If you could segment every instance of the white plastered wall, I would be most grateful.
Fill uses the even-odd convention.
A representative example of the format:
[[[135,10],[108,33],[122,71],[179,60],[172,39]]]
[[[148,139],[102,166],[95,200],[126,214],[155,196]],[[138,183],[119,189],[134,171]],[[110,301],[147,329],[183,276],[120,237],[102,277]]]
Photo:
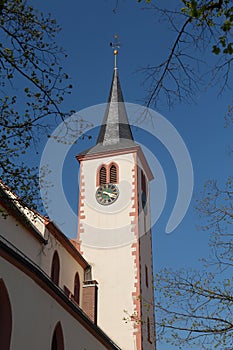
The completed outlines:
[[[81,250],[84,254],[85,259],[92,265],[93,278],[98,280],[99,285],[98,308],[98,325],[124,350],[132,350],[136,349],[136,339],[134,333],[135,330],[132,322],[125,323],[124,318],[134,313],[134,301],[132,293],[136,291],[135,285],[136,281],[137,269],[135,262],[135,257],[131,252],[136,248],[132,248],[132,244],[135,243],[134,222],[136,213],[133,207],[135,194],[134,191],[133,177],[135,166],[135,159],[134,154],[115,155],[112,157],[104,157],[100,159],[94,159],[84,160],[81,167],[82,171],[81,176],[82,181],[81,188],[81,196],[85,198],[79,202],[79,208],[82,212],[82,219],[79,220]],[[96,177],[97,171],[102,164],[109,164],[113,161],[119,165],[119,196],[116,202],[110,205],[106,206],[97,203],[95,196],[97,187],[96,184]]]
[[[45,238],[49,241],[46,245],[40,242],[35,235],[19,222],[12,216],[9,213],[5,218],[0,214],[0,234],[36,264],[49,276],[51,275],[51,270],[53,255],[56,250],[60,261],[60,270],[59,287],[64,290],[64,285],[74,294],[74,280],[76,272],[78,272],[80,279],[80,306],[82,306],[82,287],[84,279],[84,269],[51,233],[50,234],[46,228],[42,229],[45,233]]]
[[[46,273],[46,274],[50,276],[53,256],[55,251],[57,251],[59,257],[60,263],[60,272],[59,285],[62,290],[65,286],[69,289],[72,294],[74,293],[74,283],[75,275],[78,271],[80,280],[80,306],[82,306],[82,287],[84,279],[84,270],[82,266],[78,264],[78,263],[67,251],[59,241],[55,239],[53,235],[46,230],[45,235],[48,239],[48,244],[44,246],[43,250],[41,263],[41,267]]]
[[[8,213],[5,218],[0,213],[0,234],[21,251],[38,265],[40,266],[41,262],[41,250],[42,248],[40,243],[37,238],[33,237],[33,234],[30,232],[20,223],[13,217]]]
[[[47,349],[51,349],[52,338],[54,329],[59,320],[62,327],[64,339],[64,348],[69,350],[86,349],[102,350],[106,348],[65,309],[44,290],[23,272],[4,259],[0,258],[0,277],[4,282],[8,292],[12,310],[13,323],[12,328],[11,349],[31,349],[36,350]]]

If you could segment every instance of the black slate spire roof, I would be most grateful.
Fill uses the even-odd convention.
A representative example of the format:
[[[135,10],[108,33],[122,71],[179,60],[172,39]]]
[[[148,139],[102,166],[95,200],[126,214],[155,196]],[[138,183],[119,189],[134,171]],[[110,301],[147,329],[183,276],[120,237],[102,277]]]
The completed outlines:
[[[119,79],[118,74],[118,69],[116,67],[114,71],[108,102],[104,117],[102,124],[97,141],[97,144],[101,143],[104,145],[110,145],[117,144],[121,142],[121,140],[129,140],[133,141],[133,136],[130,127],[126,111]]]
[[[118,150],[122,150],[138,146],[134,141],[129,122],[124,102],[118,74],[118,69],[115,67],[109,96],[107,106],[97,140],[97,141],[95,146],[81,153],[82,155],[87,154],[93,154],[112,151]]]

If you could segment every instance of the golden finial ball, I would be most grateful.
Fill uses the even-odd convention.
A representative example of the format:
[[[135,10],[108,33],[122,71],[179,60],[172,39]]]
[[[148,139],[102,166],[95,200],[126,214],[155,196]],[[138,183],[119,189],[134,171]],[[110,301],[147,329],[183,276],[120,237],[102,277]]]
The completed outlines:
[[[117,55],[118,54],[118,50],[116,48],[114,51],[114,55]]]

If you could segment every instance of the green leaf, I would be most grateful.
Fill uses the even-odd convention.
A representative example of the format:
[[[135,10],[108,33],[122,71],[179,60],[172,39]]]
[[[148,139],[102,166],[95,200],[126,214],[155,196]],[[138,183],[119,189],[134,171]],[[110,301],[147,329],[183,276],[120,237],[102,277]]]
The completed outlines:
[[[220,48],[215,45],[214,45],[212,49],[212,52],[217,55],[219,54],[221,50],[220,49]]]

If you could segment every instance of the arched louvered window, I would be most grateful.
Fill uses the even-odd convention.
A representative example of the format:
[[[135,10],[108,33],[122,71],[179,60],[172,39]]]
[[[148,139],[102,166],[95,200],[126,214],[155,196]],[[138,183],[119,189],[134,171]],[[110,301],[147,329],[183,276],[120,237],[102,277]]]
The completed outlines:
[[[5,285],[2,279],[0,279],[0,326],[1,324],[0,331],[0,349],[3,350],[10,350],[11,337],[12,327],[12,315],[11,306],[7,290]]]
[[[102,166],[100,169],[99,174],[99,185],[102,185],[107,183],[107,176],[106,167]]]
[[[112,164],[110,168],[110,183],[115,183],[119,182],[117,181],[118,175],[117,177],[118,173],[117,175],[117,169],[116,165]]]
[[[55,251],[54,255],[53,256],[52,264],[51,269],[51,278],[53,282],[57,285],[59,285],[59,280],[60,266],[60,262],[59,257],[57,252]]]
[[[117,164],[113,163],[109,164],[111,165],[102,165],[99,169],[97,173],[97,178],[96,185],[98,186],[111,183],[118,183],[119,181],[118,167]]]
[[[64,350],[64,341],[62,329],[60,322],[58,322],[55,328],[53,335],[51,347],[51,350]]]
[[[75,276],[74,285],[74,300],[79,306],[80,300],[80,280],[78,272],[77,272]]]

